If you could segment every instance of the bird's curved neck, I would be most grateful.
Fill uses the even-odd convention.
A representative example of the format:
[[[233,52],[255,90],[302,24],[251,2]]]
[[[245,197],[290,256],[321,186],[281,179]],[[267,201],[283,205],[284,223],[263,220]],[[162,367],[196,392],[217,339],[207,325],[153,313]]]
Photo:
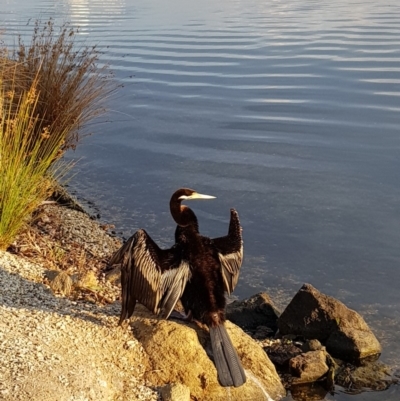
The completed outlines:
[[[172,197],[170,203],[170,208],[171,214],[174,220],[179,226],[184,227],[192,226],[196,229],[198,225],[197,219],[195,214],[190,208],[185,205],[182,205],[180,200]]]
[[[184,205],[179,204],[178,207],[171,207],[171,213],[174,220],[178,225],[182,227],[186,227],[193,226],[194,228],[197,227],[197,220],[196,216],[192,210],[188,207]]]

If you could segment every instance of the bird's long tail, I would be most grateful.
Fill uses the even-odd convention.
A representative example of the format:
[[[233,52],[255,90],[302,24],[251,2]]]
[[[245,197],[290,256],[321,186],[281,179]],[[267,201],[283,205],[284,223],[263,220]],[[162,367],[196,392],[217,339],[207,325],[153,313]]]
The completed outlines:
[[[243,368],[236,351],[225,328],[224,324],[221,324],[215,327],[210,327],[210,332],[211,342],[214,358],[214,360],[218,374],[218,378],[221,385],[225,387],[230,386],[238,387],[246,382],[246,377]]]

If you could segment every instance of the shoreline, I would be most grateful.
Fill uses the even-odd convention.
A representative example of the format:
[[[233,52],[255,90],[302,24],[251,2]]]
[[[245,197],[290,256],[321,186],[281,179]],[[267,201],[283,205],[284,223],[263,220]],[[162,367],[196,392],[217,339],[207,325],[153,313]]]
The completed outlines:
[[[152,354],[148,354],[132,330],[134,325],[118,326],[120,307],[119,301],[120,291],[117,280],[113,283],[104,272],[108,258],[121,244],[121,240],[109,234],[110,226],[89,215],[73,196],[64,191],[61,202],[47,201],[35,213],[30,229],[20,235],[11,248],[14,252],[0,251],[0,352],[3,357],[3,363],[0,367],[0,398],[6,401],[49,400],[71,401],[92,400],[140,400],[157,401],[161,399],[160,388],[144,379],[153,369]],[[57,277],[70,282],[68,290],[60,285]],[[266,344],[258,340],[262,348],[273,346],[273,341]],[[250,335],[254,340],[258,335]],[[288,378],[286,385],[291,384]]]

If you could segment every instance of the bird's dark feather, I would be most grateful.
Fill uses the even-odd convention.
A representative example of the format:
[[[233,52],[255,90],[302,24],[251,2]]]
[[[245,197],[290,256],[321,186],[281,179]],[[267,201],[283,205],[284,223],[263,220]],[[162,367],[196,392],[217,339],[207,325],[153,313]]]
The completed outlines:
[[[190,275],[189,265],[180,257],[181,253],[178,244],[169,249],[160,249],[158,246],[144,230],[139,230],[111,257],[110,264],[121,264],[122,308],[120,323],[131,316],[137,301],[144,305],[155,314],[161,313],[167,319],[183,292]]]
[[[234,290],[238,281],[240,269],[243,259],[243,248],[242,231],[239,220],[238,214],[235,209],[231,209],[231,215],[228,235],[223,237],[215,238],[212,241],[218,252],[218,256],[221,264],[222,275],[223,275],[225,291],[229,294]]]
[[[214,359],[218,374],[218,378],[222,386],[233,386],[238,387],[246,382],[246,377],[238,355],[231,341],[224,324],[222,324],[215,327],[210,327],[210,336]]]

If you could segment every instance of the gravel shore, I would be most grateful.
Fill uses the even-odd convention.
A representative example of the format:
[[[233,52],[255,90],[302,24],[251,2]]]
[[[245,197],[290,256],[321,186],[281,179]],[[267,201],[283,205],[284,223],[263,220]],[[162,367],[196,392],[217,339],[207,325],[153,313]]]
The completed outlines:
[[[148,358],[128,326],[118,327],[119,302],[99,303],[81,296],[67,298],[53,293],[47,284],[46,275],[49,265],[56,265],[58,261],[47,261],[42,246],[36,255],[17,243],[16,247],[23,251],[19,254],[0,251],[0,400],[26,401],[123,400],[158,400],[158,393],[143,380]],[[56,269],[68,269],[71,274],[75,272],[77,266],[68,265],[69,256],[76,252],[76,248],[83,249],[89,270],[96,270],[96,262],[108,256],[118,246],[118,241],[108,236],[98,223],[90,219],[86,214],[56,205],[46,205],[38,220],[37,235],[48,244],[55,238],[63,242],[63,255]],[[96,274],[100,277],[103,262]],[[29,257],[20,255],[25,252]]]

